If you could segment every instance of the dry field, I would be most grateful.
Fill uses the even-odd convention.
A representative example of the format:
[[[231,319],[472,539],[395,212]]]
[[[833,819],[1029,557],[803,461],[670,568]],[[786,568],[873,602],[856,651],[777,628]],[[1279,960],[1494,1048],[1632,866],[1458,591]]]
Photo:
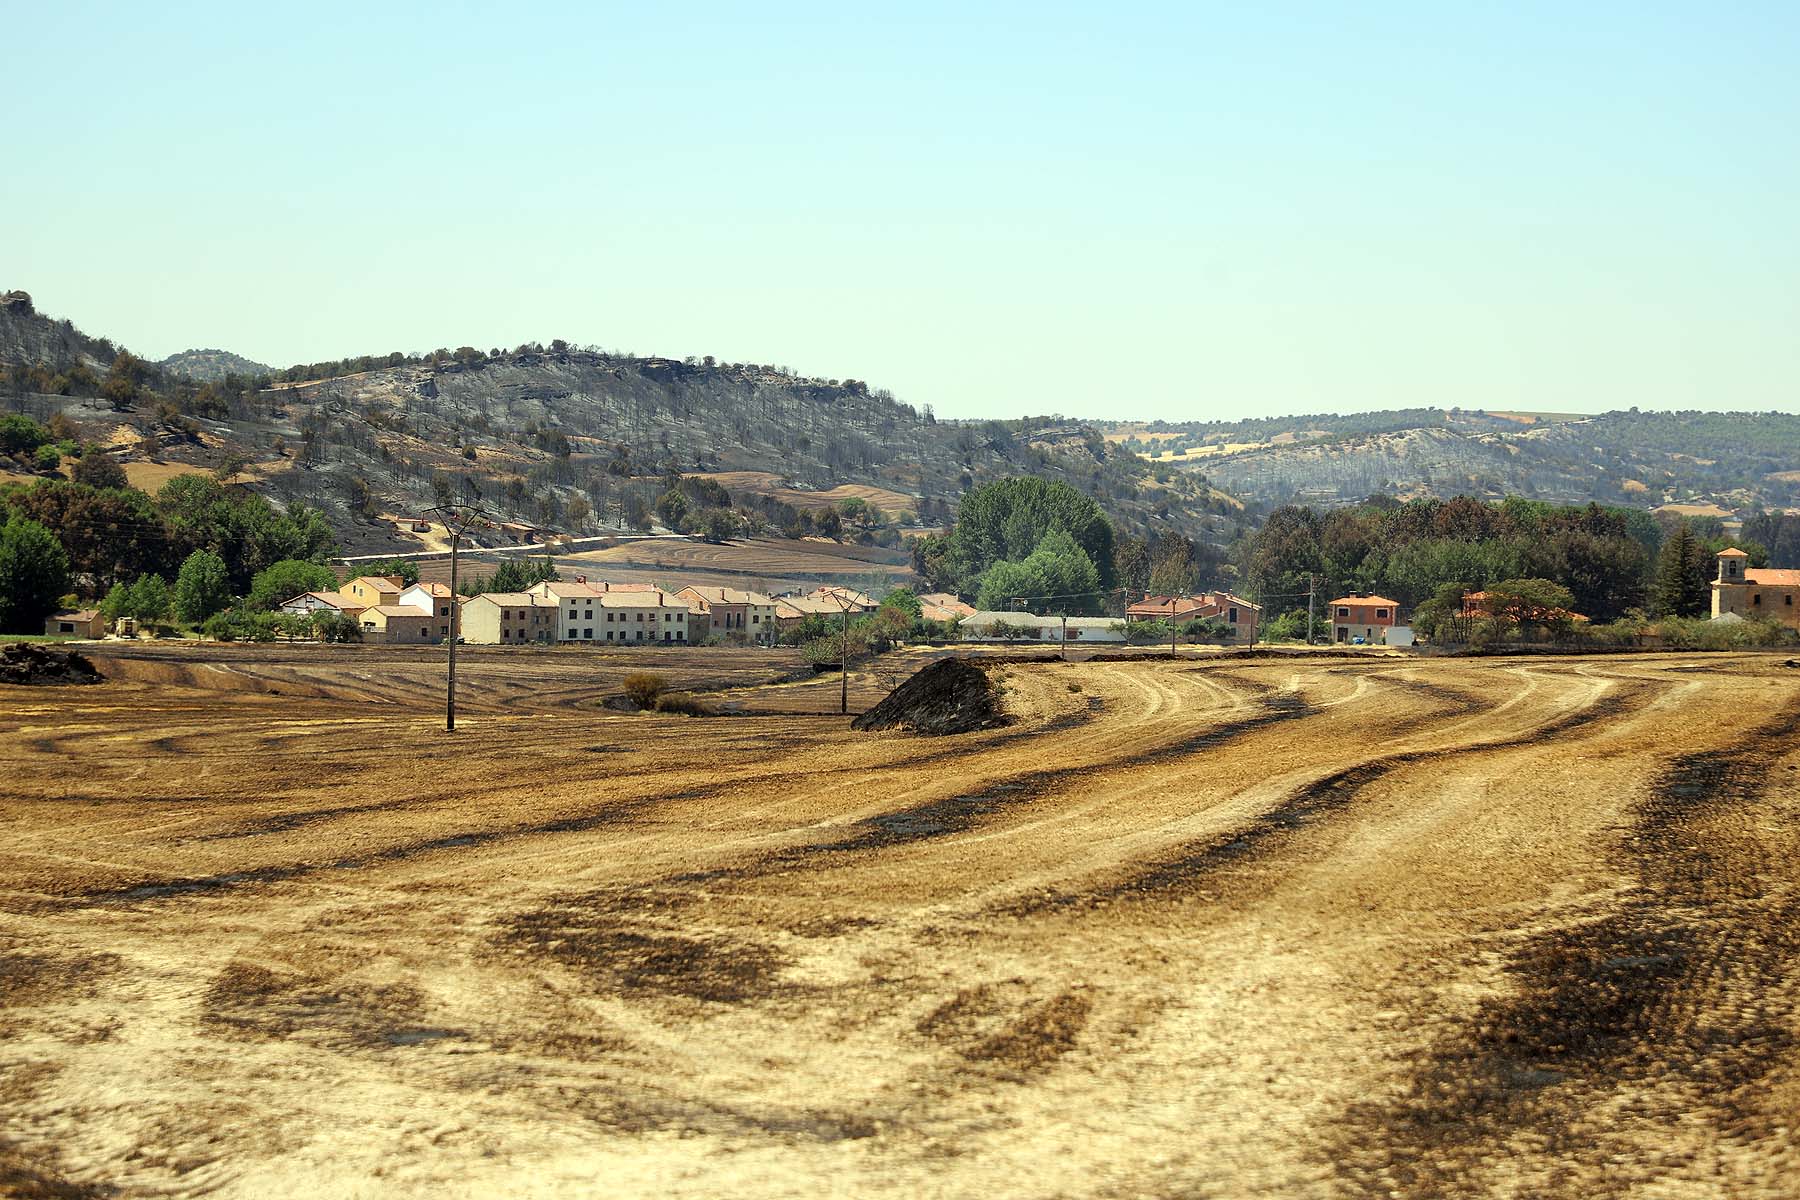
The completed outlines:
[[[850,731],[841,718],[621,716],[589,707],[622,668],[614,656],[556,653],[475,663],[467,719],[454,737],[439,732],[428,658],[369,650],[340,659],[274,648],[184,662],[162,653],[110,659],[98,688],[0,688],[0,1193],[35,1196],[213,1196],[1791,1197],[1800,1174],[1800,786],[1800,673],[1762,656],[1436,661],[1370,656],[1017,663],[1002,668],[1013,726],[943,740]],[[756,686],[770,667],[724,657],[711,674],[740,696],[818,684]],[[703,677],[700,650],[666,660]]]
[[[829,489],[802,490],[784,486],[780,475],[771,472],[742,471],[694,473],[718,483],[734,494],[744,493],[769,496],[802,510],[821,510],[835,506],[846,499],[857,498],[873,503],[890,515],[915,509],[918,503],[915,498],[893,490],[872,485],[856,484],[842,484]]]

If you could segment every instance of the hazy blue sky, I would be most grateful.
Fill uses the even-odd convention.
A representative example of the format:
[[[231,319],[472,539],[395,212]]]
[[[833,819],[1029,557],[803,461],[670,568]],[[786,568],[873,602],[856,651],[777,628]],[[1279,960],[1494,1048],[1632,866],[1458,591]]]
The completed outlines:
[[[1627,406],[1796,409],[1800,395],[1800,4],[970,6],[913,2],[874,18],[855,5],[84,4],[0,1],[6,47],[0,286],[30,289],[41,308],[152,356],[217,345],[278,365],[357,353],[564,338],[645,353],[718,355],[867,380],[946,415],[1063,414],[1178,418],[1431,404],[1585,410]]]

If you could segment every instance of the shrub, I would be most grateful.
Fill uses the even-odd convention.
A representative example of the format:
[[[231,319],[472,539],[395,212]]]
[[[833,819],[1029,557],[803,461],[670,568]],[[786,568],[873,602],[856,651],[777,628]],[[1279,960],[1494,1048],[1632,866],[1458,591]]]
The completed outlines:
[[[667,690],[668,682],[665,677],[657,673],[640,671],[631,673],[625,676],[621,684],[624,695],[641,708],[655,707],[658,698]]]
[[[716,707],[709,702],[686,692],[670,692],[660,696],[655,703],[656,711],[691,716],[711,716],[717,713]]]

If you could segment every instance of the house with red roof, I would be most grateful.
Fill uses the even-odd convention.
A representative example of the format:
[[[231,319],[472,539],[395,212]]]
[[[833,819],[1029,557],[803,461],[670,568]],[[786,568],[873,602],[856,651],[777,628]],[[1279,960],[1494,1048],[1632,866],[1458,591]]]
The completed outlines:
[[[1372,593],[1354,593],[1329,601],[1328,609],[1333,629],[1333,642],[1348,643],[1360,638],[1365,644],[1386,644],[1388,632],[1397,624],[1398,602]]]

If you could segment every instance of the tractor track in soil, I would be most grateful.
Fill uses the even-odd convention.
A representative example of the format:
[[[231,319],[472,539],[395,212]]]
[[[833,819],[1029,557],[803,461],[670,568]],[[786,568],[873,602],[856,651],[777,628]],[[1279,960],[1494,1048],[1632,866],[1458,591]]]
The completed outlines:
[[[610,686],[581,655],[533,655],[453,739],[431,731],[435,702],[420,664],[396,658],[399,686],[372,700],[385,657],[262,649],[191,663],[150,655],[76,697],[0,688],[0,762],[12,791],[0,829],[0,1194],[84,1196],[583,1195],[991,1194],[995,1196],[1784,1196],[1796,1171],[1792,1115],[1800,1109],[1800,800],[1800,678],[1758,655],[1428,661],[1371,656],[993,661],[1013,725],[945,739],[851,732],[840,718],[695,719],[604,714],[582,703]],[[723,681],[749,705],[769,659],[665,655],[683,679]]]

